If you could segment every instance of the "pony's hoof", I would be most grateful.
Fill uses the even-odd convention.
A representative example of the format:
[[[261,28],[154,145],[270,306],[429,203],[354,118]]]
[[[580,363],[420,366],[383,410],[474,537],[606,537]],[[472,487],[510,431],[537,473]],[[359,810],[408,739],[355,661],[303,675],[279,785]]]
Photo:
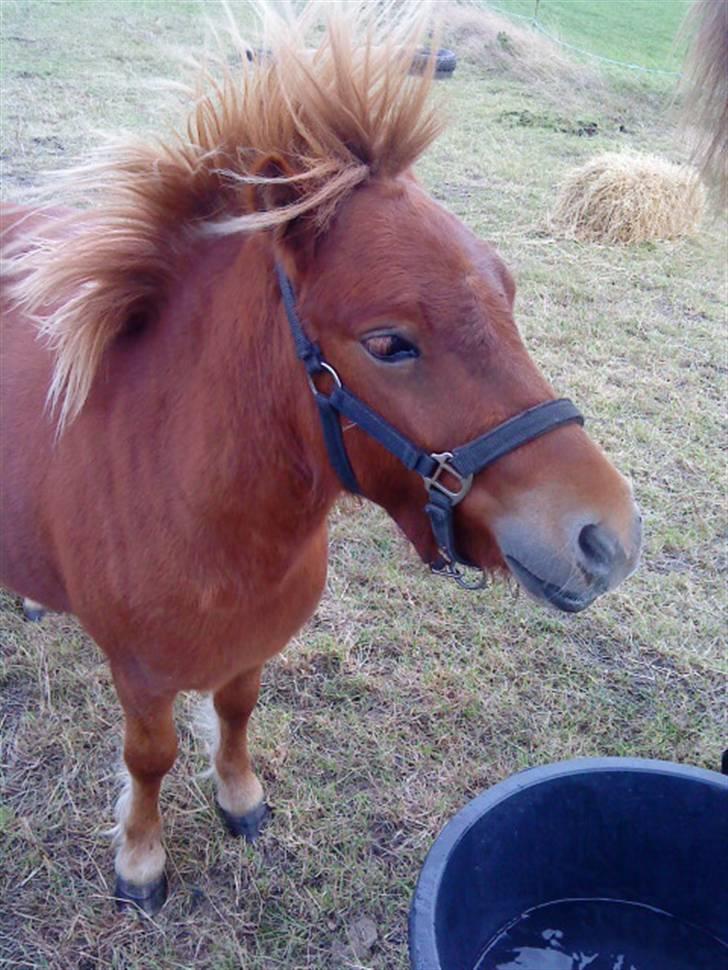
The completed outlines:
[[[155,916],[162,907],[167,897],[167,876],[163,873],[158,879],[151,883],[144,885],[135,884],[117,876],[114,893],[117,910],[122,911],[132,909],[137,909],[149,916]]]
[[[216,802],[217,809],[229,833],[234,836],[243,838],[249,842],[254,842],[260,834],[267,821],[272,816],[272,811],[265,801],[261,801],[259,805],[247,813],[239,816],[229,813]]]
[[[46,613],[46,610],[40,605],[31,600],[23,599],[22,609],[25,619],[31,622],[38,622],[42,620]]]

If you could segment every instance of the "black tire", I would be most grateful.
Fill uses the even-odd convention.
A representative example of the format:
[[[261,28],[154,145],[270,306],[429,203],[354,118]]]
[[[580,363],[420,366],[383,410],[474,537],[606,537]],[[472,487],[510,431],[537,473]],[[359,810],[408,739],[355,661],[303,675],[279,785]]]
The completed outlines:
[[[265,63],[272,59],[272,53],[270,50],[261,48],[246,48],[245,55],[248,61],[251,62]]]
[[[436,60],[435,67],[435,76],[444,76],[452,74],[457,64],[457,58],[454,52],[448,49],[438,49],[435,55]],[[410,73],[415,74],[422,74],[429,64],[432,54],[431,49],[423,47],[416,52],[413,58]],[[249,62],[267,63],[272,57],[272,51],[260,48],[247,48],[244,53]]]
[[[448,49],[438,49],[435,55],[435,76],[450,75],[455,70],[457,63],[457,58],[455,53]],[[416,74],[422,73],[430,63],[433,53],[430,48],[422,48],[414,55],[411,69],[411,73]]]

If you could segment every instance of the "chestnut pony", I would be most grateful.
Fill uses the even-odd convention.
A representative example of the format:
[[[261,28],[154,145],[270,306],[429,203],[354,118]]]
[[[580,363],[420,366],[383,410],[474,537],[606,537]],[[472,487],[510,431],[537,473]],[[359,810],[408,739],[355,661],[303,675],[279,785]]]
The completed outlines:
[[[207,69],[212,95],[197,89],[185,133],[162,142],[120,141],[71,174],[71,183],[93,205],[78,210],[9,208],[4,214],[7,273],[2,394],[2,582],[51,610],[72,611],[107,655],[125,718],[124,757],[130,778],[117,812],[117,896],[154,913],[166,895],[158,793],[177,753],[172,703],[180,690],[211,691],[220,732],[214,755],[217,802],[231,831],[254,838],[267,813],[261,786],[251,768],[245,730],[258,695],[261,668],[309,619],[325,586],[328,512],[343,489],[328,454],[311,385],[330,391],[327,373],[310,380],[298,357],[275,266],[290,280],[299,325],[349,390],[425,454],[448,452],[556,396],[523,346],[513,319],[514,281],[496,252],[426,194],[410,168],[440,129],[429,95],[431,72],[409,76],[412,53],[424,36],[420,5],[344,4],[324,4],[314,53],[304,32],[320,22],[310,8],[290,18],[267,12],[266,62]],[[641,527],[629,486],[573,418],[521,443],[478,473],[450,522],[459,556],[485,570],[508,569],[538,599],[575,612],[626,577],[637,564]],[[334,414],[360,493],[386,509],[425,561],[442,568],[442,543],[433,533],[423,479],[362,428]]]

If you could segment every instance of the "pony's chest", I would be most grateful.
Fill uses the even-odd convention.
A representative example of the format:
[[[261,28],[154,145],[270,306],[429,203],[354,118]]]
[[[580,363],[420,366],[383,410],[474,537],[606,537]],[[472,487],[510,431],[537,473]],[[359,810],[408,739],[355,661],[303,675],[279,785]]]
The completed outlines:
[[[324,529],[281,579],[269,583],[244,577],[238,582],[221,580],[198,587],[195,602],[181,602],[173,615],[156,631],[147,630],[147,637],[160,645],[152,661],[156,671],[149,671],[150,676],[171,674],[180,689],[215,690],[237,674],[260,666],[281,650],[313,614],[325,586],[327,563],[326,533]]]

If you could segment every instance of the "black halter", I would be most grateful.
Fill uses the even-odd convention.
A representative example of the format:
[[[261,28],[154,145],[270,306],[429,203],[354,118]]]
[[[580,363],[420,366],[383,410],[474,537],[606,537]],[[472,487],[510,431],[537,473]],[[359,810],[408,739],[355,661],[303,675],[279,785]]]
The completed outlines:
[[[453,524],[453,509],[466,495],[470,489],[474,475],[506,454],[554,429],[569,423],[584,424],[584,417],[569,399],[548,401],[524,411],[470,442],[443,453],[429,453],[422,450],[344,387],[336,371],[324,359],[318,346],[307,338],[296,311],[295,297],[291,283],[280,264],[276,264],[279,286],[298,357],[306,368],[310,387],[319,411],[326,446],[330,461],[345,489],[358,495],[360,490],[344,444],[339,415],[343,416],[366,432],[411,470],[417,472],[423,478],[428,497],[425,507],[439,552],[439,561],[431,565],[433,572],[454,578],[466,588],[480,588],[484,583],[482,575],[476,583],[468,583],[460,565],[479,568],[456,551]],[[314,376],[328,373],[335,383],[329,395],[319,391],[314,382]],[[452,479],[456,489],[448,487]]]

